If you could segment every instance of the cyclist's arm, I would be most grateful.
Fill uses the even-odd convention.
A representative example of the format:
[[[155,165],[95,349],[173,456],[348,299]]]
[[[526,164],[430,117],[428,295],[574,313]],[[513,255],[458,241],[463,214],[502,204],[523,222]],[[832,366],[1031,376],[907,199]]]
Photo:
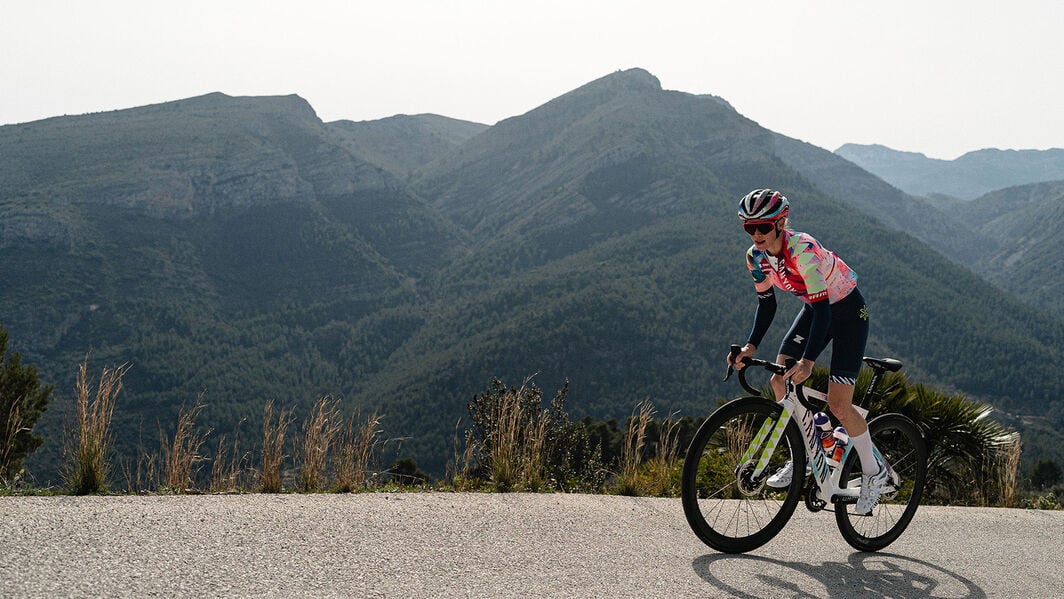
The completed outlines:
[[[761,343],[774,318],[777,308],[773,282],[762,270],[760,266],[755,262],[753,246],[746,254],[747,267],[753,279],[758,298],[758,306],[755,313],[754,324],[746,344],[757,348]]]
[[[758,304],[755,314],[754,324],[748,339],[747,343],[755,347],[760,346],[764,336],[767,332],[774,318],[777,308],[777,303],[773,287],[770,285],[767,290],[758,292]]]

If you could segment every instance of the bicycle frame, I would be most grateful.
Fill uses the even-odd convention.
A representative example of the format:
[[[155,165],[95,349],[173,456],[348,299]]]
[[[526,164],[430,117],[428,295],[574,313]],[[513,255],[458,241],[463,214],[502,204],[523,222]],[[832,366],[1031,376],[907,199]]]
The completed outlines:
[[[782,407],[781,417],[776,421],[767,420],[755,436],[743,457],[742,464],[750,463],[761,448],[756,467],[750,475],[756,481],[765,474],[765,469],[789,421],[793,419],[800,431],[805,444],[806,459],[810,462],[813,479],[818,490],[817,495],[821,501],[833,503],[849,500],[855,501],[861,489],[854,485],[841,486],[842,467],[853,448],[853,441],[848,441],[838,466],[833,467],[827,462],[813,420],[814,412],[798,400],[794,385],[788,381],[788,393],[780,403]],[[826,394],[806,387],[803,392],[806,396],[821,401],[826,401]],[[800,468],[800,460],[792,456],[793,468]],[[854,406],[864,418],[868,411],[859,406]],[[885,464],[885,458],[873,447],[876,457]]]

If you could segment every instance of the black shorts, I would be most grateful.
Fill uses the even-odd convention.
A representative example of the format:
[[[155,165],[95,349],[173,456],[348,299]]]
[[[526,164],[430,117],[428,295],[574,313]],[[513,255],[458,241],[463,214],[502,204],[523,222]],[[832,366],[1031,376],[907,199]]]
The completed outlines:
[[[865,301],[859,290],[854,288],[848,296],[831,305],[831,321],[827,332],[828,340],[832,345],[832,355],[830,367],[830,380],[837,383],[853,385],[861,368],[869,330],[868,313]],[[803,354],[808,341],[808,335],[812,322],[813,310],[807,304],[798,314],[780,347],[779,354],[799,359]]]

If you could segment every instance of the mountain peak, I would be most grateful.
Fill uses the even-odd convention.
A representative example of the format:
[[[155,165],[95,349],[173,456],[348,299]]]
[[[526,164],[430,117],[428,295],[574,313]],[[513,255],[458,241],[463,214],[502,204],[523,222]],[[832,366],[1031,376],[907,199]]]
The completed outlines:
[[[642,68],[632,68],[625,70],[619,70],[586,84],[582,89],[597,89],[614,91],[627,90],[652,91],[661,91],[662,87],[660,81],[652,74]]]

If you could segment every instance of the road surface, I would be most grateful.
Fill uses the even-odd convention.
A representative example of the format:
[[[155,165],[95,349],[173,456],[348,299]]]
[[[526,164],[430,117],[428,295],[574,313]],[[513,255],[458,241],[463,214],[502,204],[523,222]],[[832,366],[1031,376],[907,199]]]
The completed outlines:
[[[1064,511],[922,507],[905,535],[881,553],[853,551],[838,534],[832,513],[811,514],[801,507],[780,535],[758,551],[740,556],[720,554],[701,544],[687,527],[679,500],[589,495],[529,494],[370,493],[354,495],[232,495],[136,497],[0,497],[0,597],[258,596],[427,597],[919,597],[964,598],[1001,597],[1064,597]]]

